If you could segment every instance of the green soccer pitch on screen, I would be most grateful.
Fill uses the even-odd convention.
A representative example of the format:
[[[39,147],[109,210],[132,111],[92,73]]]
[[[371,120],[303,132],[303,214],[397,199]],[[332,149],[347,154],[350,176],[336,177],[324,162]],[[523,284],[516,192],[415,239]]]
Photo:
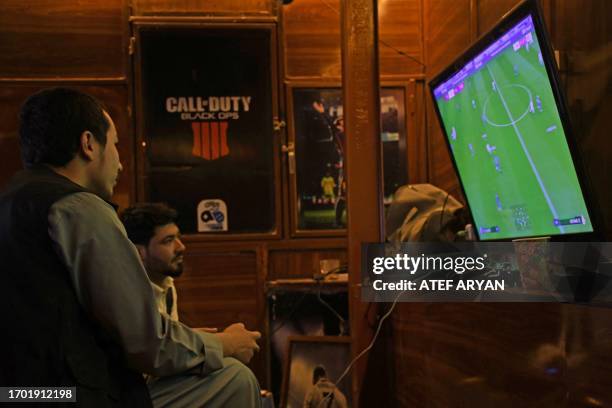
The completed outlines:
[[[529,13],[504,30],[488,36],[485,44],[480,43],[480,51],[472,55],[444,77],[438,77],[431,87],[439,115],[475,224],[480,240],[497,240],[594,232],[592,224],[572,157],[547,70],[545,58],[534,24],[534,17]]]

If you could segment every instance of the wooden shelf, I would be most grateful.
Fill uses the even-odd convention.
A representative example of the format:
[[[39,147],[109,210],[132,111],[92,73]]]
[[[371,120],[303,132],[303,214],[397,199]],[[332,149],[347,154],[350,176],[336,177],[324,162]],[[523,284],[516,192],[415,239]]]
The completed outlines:
[[[268,294],[280,291],[321,291],[326,293],[348,291],[348,274],[337,274],[335,279],[329,278],[322,280],[317,280],[310,278],[279,279],[266,282],[265,287],[266,294]]]

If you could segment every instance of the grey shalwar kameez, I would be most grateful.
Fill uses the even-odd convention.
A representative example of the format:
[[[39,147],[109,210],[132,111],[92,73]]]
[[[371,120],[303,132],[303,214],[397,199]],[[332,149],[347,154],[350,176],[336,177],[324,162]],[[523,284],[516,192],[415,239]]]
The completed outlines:
[[[127,362],[132,368],[157,377],[148,387],[155,406],[189,407],[260,407],[259,386],[252,372],[236,359],[223,357],[222,345],[215,334],[194,330],[158,311],[155,294],[135,247],[129,240],[124,228],[112,207],[96,195],[89,193],[74,193],[56,202],[49,211],[49,235],[56,245],[56,250],[67,267],[78,298],[84,309],[108,331],[123,348]]]

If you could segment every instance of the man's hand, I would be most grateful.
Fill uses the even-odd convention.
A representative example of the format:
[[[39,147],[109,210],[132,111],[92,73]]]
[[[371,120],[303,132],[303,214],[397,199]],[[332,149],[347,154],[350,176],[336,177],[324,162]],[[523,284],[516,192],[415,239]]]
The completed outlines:
[[[236,323],[229,326],[222,332],[217,334],[218,337],[223,345],[224,355],[226,357],[233,357],[246,364],[252,359],[254,352],[260,349],[256,342],[261,337],[261,333],[257,331],[250,331],[246,329],[243,323]]]

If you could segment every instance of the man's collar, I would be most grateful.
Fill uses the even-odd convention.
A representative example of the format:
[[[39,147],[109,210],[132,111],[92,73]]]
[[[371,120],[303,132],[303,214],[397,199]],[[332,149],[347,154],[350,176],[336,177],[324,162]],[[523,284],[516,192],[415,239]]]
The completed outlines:
[[[165,292],[166,291],[170,288],[174,286],[174,280],[171,276],[166,276],[159,285],[155,282],[151,281],[151,282],[155,289],[157,289],[161,292]]]
[[[111,206],[117,212],[119,207],[117,204],[102,197],[98,194],[91,190],[75,182],[69,178],[61,174],[56,171],[50,166],[46,164],[37,164],[25,169],[31,171],[40,173],[44,174],[48,174],[65,180],[72,184],[76,185],[84,191],[95,195],[99,197]]]

